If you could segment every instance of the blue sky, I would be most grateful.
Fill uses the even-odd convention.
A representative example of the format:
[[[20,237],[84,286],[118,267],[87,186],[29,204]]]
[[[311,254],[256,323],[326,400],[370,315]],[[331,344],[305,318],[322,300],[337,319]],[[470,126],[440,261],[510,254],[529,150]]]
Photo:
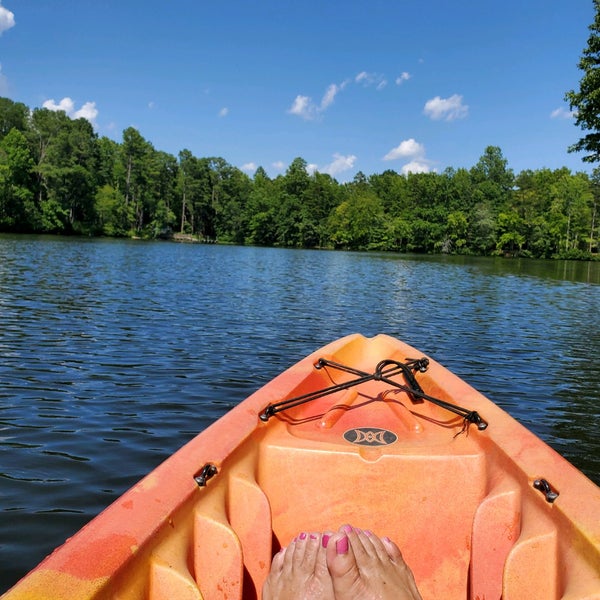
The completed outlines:
[[[219,156],[252,175],[257,166],[263,166],[272,177],[283,172],[297,155],[312,167],[341,181],[351,180],[359,170],[368,175],[390,169],[400,172],[438,171],[475,165],[488,145],[499,146],[512,170],[568,167],[575,172],[592,168],[566,149],[581,136],[563,99],[566,91],[577,87],[582,74],[576,67],[587,40],[594,15],[593,0],[470,0],[455,2],[444,0],[249,1],[157,0],[0,0],[0,94],[33,107],[63,108],[72,116],[89,117],[98,133],[121,141],[122,130],[133,125],[157,149],[176,154],[185,147],[198,156]]]

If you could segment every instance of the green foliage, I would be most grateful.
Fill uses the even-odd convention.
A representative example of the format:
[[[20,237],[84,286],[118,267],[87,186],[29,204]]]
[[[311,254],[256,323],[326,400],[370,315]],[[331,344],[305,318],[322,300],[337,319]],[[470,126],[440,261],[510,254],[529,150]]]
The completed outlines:
[[[515,176],[497,146],[488,146],[472,169],[448,169],[442,173],[402,174],[389,170],[368,177],[359,172],[351,182],[342,184],[323,172],[308,173],[306,160],[295,157],[284,175],[271,179],[260,166],[252,178],[219,157],[197,157],[184,148],[177,157],[155,149],[135,128],[125,129],[121,143],[96,135],[91,125],[83,119],[71,120],[63,113],[40,109],[30,111],[5,99],[0,99],[0,231],[75,233],[115,236],[167,237],[178,231],[204,241],[294,247],[515,256],[589,258],[598,256],[598,199],[600,195],[600,169],[590,176],[565,169],[524,171]]]
[[[7,98],[0,97],[0,140],[8,134],[13,129],[20,131],[25,131],[27,127],[28,108],[23,103],[16,103]]]
[[[590,34],[587,45],[579,62],[578,67],[583,73],[578,91],[572,90],[566,93],[565,98],[569,103],[572,110],[575,109],[576,125],[589,132],[568,149],[572,152],[584,151],[589,153],[583,157],[584,161],[595,163],[600,161],[600,71],[597,67],[600,63],[600,0],[593,0],[595,11],[594,21],[589,27]]]

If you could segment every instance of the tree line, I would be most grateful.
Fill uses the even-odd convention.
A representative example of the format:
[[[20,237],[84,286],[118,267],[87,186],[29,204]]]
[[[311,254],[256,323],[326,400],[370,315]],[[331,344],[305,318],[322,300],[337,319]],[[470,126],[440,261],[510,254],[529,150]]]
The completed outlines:
[[[350,183],[340,183],[328,174],[307,172],[307,161],[297,157],[283,174],[271,179],[260,166],[252,178],[220,157],[196,157],[185,148],[177,156],[158,150],[133,127],[124,130],[121,143],[97,134],[87,119],[71,119],[63,112],[29,107],[6,98],[0,98],[0,231],[158,238],[181,234],[212,242],[290,247],[522,256],[552,258],[598,258],[598,199],[600,195],[600,168],[590,175],[566,169],[525,170],[515,176],[498,146],[488,146],[474,167],[404,175],[391,170],[367,176],[359,172]]]

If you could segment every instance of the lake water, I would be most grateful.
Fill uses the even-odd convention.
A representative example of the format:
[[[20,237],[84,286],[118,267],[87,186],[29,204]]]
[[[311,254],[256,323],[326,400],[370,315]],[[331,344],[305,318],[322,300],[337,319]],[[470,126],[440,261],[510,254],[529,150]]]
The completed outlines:
[[[105,506],[195,434],[295,361],[334,339],[355,331],[369,336],[381,332],[399,337],[440,361],[508,411],[582,469],[594,481],[600,484],[600,263],[415,256],[175,244],[167,243],[0,235],[0,593]]]

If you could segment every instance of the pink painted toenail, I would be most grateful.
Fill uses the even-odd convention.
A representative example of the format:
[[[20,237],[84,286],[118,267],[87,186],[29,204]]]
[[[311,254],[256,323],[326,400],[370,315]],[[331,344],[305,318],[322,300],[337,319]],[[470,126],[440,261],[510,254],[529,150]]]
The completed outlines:
[[[372,537],[373,535],[373,533],[369,530],[364,530],[365,535],[368,537]]]
[[[306,533],[302,532],[301,534],[300,532],[299,539],[302,540],[306,539],[307,535]]]
[[[349,533],[353,531],[353,530],[352,526],[349,525],[345,525],[342,527],[342,531],[346,533]]]
[[[328,544],[329,540],[331,536],[327,534],[324,534],[322,537],[322,544],[323,548],[326,548]]]
[[[336,552],[338,555],[343,554],[347,554],[348,552],[349,545],[348,544],[348,538],[345,536],[341,538],[336,542]]]
[[[310,539],[315,540],[317,539],[317,536],[313,534],[310,534]]]

